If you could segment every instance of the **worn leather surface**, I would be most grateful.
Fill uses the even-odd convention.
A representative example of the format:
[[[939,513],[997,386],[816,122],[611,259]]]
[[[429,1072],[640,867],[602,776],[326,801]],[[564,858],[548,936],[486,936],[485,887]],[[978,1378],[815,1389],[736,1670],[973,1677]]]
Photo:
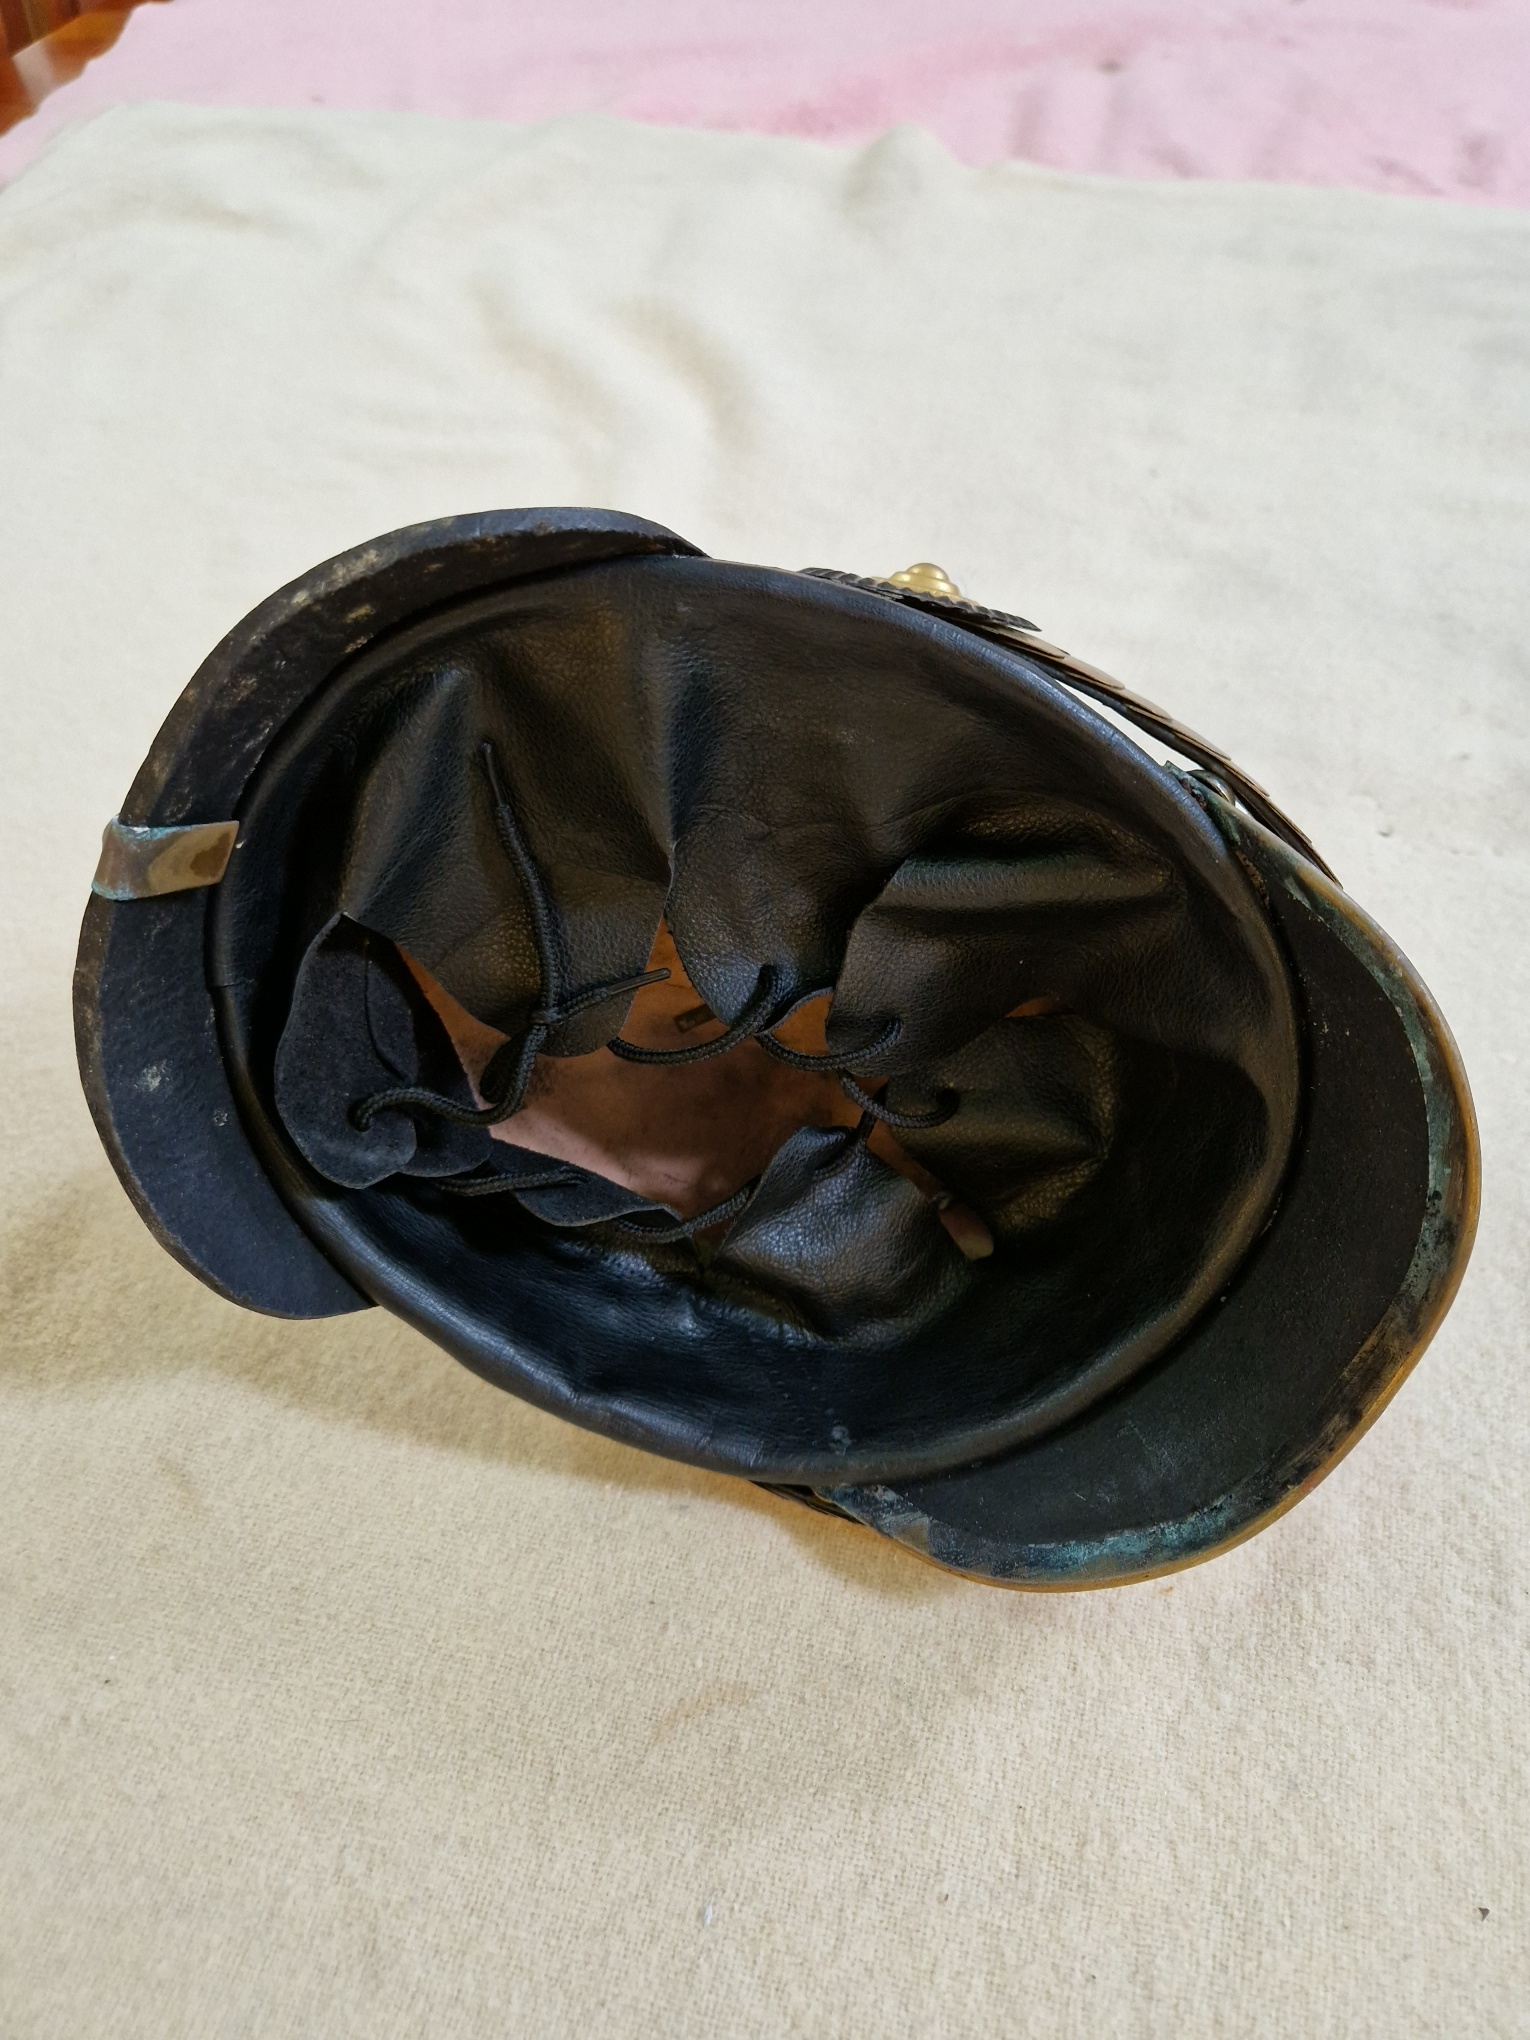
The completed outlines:
[[[671,557],[552,574],[439,612],[361,654],[282,737],[246,801],[237,872],[216,905],[216,976],[228,989],[226,1025],[276,1172],[352,1189],[295,1205],[354,1283],[421,1322],[472,1365],[578,1418],[680,1456],[753,1474],[949,1466],[1046,1429],[1163,1351],[1237,1265],[1276,1197],[1298,1110],[1296,1029],[1284,962],[1253,891],[1196,803],[1102,721],[1018,657],[863,592],[763,570]],[[308,986],[336,915],[409,953],[476,1017],[517,1040],[539,1009],[549,939],[565,1001],[642,971],[663,916],[692,981],[725,1023],[768,991],[778,1009],[832,989],[827,1038],[837,1063],[902,1110],[956,1101],[939,1130],[899,1136],[994,1226],[1001,1248],[990,1263],[965,1264],[914,1187],[837,1132],[794,1135],[714,1255],[613,1235],[598,1197],[465,1199],[355,1156],[324,1167],[319,1127],[344,1124],[294,1078]],[[496,829],[486,743],[552,907],[548,939]],[[547,1054],[587,1054],[618,1032],[630,999],[617,994],[552,1028]]]
[[[131,1199],[162,1245],[211,1288],[246,1307],[282,1317],[330,1316],[364,1309],[371,1298],[348,1282],[293,1213],[292,1201],[321,1194],[320,1179],[287,1181],[283,1198],[244,1134],[236,1099],[241,1074],[225,1062],[208,965],[216,891],[197,890],[152,901],[121,903],[91,895],[84,918],[73,988],[76,1046],[83,1088],[98,1132]],[[233,628],[205,659],[167,717],[121,804],[121,819],[134,825],[169,826],[233,814],[274,738],[346,661],[424,610],[523,575],[614,555],[695,549],[658,524],[617,513],[564,508],[473,513],[406,527],[327,560],[272,594]]]
[[[1220,1298],[1166,1365],[1148,1368],[1074,1422],[997,1459],[920,1482],[834,1490],[835,1504],[942,1563],[993,1580],[1080,1584],[1185,1563],[1210,1551],[1291,1500],[1377,1406],[1426,1311],[1428,1291],[1462,1246],[1449,1218],[1437,1243],[1427,1238],[1442,1201],[1442,1180],[1431,1172],[1430,1112],[1442,1113],[1448,1087],[1410,989],[1397,969],[1378,968],[1379,947],[1356,941],[1355,924],[1290,875],[1278,845],[1245,828],[1241,848],[1268,882],[1266,896],[1297,969],[1307,1049],[1302,1132],[1276,1214]],[[1441,1147],[1433,1161],[1464,1173],[1464,1158]],[[1390,1316],[1391,1339],[1376,1336]]]
[[[870,1154],[853,1130],[808,1127],[793,1134],[769,1165],[748,1208],[733,1224],[709,1273],[719,1285],[741,1275],[779,1301],[783,1317],[829,1339],[854,1342],[868,1325],[915,1324],[938,1315],[964,1291],[972,1277],[939,1224],[933,1205],[904,1177]]]

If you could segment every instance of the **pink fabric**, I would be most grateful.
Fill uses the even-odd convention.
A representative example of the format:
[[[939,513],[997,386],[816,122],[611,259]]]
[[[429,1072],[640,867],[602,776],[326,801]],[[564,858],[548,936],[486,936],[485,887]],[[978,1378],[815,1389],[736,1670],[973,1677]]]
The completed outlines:
[[[15,174],[61,126],[119,102],[153,97],[216,105],[392,108],[526,120],[595,109],[651,121],[858,142],[899,121],[923,123],[969,163],[1015,156],[1064,168],[1128,175],[1282,179],[1521,205],[1530,201],[1530,0],[900,0],[450,0],[177,0],[136,13],[116,46],[0,142],[0,177]]]

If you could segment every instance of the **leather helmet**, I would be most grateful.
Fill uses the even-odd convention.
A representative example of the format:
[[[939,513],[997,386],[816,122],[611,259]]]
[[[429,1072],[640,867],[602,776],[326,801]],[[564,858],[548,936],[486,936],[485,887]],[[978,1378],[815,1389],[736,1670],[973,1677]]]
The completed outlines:
[[[340,556],[268,599],[214,650],[170,714],[106,839],[81,938],[75,1001],[82,1080],[107,1152],[160,1243],[224,1297],[294,1318],[386,1306],[493,1382],[613,1438],[792,1493],[978,1578],[1039,1587],[1113,1583],[1195,1561],[1251,1533],[1313,1485],[1379,1411],[1440,1322],[1470,1251],[1479,1179],[1473,1110],[1453,1042],[1419,978],[1259,788],[1213,748],[1013,617],[970,603],[932,566],[882,580],[718,563],[658,525],[611,513],[542,509],[416,525]],[[1122,724],[1177,753],[1161,765]]]

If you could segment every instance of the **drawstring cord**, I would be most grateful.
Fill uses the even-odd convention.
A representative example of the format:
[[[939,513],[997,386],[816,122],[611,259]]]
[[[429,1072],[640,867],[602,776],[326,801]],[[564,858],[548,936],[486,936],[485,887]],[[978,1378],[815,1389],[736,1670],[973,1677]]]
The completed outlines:
[[[635,1216],[623,1216],[604,1221],[612,1229],[629,1238],[655,1244],[675,1243],[735,1218],[749,1205],[761,1181],[757,1176],[728,1197],[687,1219],[656,1222]],[[567,1180],[565,1171],[557,1169],[519,1177],[511,1174],[442,1180],[437,1187],[456,1196],[479,1197],[559,1186]],[[864,1111],[835,1161],[842,1163],[853,1149],[864,1144],[877,1121],[875,1113]]]
[[[614,1229],[627,1237],[657,1244],[677,1242],[714,1225],[726,1222],[737,1216],[749,1203],[757,1187],[755,1179],[730,1196],[689,1219],[651,1225],[636,1217],[623,1217],[610,1221]]]
[[[669,970],[662,968],[597,986],[568,998],[563,997],[553,911],[542,877],[521,833],[501,777],[492,742],[484,740],[480,752],[492,798],[497,834],[523,886],[530,913],[539,969],[539,1005],[531,1012],[528,1030],[518,1048],[505,1042],[486,1066],[479,1086],[487,1102],[480,1108],[466,1107],[426,1087],[400,1087],[378,1093],[354,1106],[349,1117],[358,1130],[365,1131],[376,1114],[385,1111],[424,1111],[458,1126],[489,1127],[520,1111],[537,1056],[554,1030],[576,1016],[613,998],[668,979]]]
[[[885,1104],[881,1098],[868,1093],[848,1071],[840,1070],[838,1074],[841,1087],[847,1096],[863,1110],[894,1130],[925,1130],[944,1124],[958,1111],[960,1100],[955,1092],[947,1090],[942,1093],[943,1102],[926,1112],[899,1112]]]
[[[798,997],[771,1022],[771,1029],[760,1034],[760,1045],[777,1060],[800,1070],[836,1075],[844,1092],[862,1111],[894,1129],[915,1130],[941,1125],[954,1114],[959,1102],[954,1093],[945,1093],[943,1102],[927,1113],[896,1112],[864,1087],[846,1065],[847,1058],[836,1057],[832,1051],[811,1052],[794,1049],[776,1039],[774,1031],[802,1007],[825,994],[812,992]],[[855,1060],[879,1055],[894,1044],[903,1030],[900,1018],[890,1018],[869,1046],[855,1052]]]
[[[756,990],[742,1013],[722,1034],[706,1042],[675,1049],[652,1049],[627,1042],[618,1034],[606,1044],[620,1059],[639,1065],[676,1067],[696,1064],[726,1052],[743,1041],[761,1037],[767,1026],[780,1023],[772,1017],[779,1002],[775,991],[776,977],[772,965],[762,967]]]
[[[594,1006],[669,979],[670,971],[662,967],[564,997],[554,912],[542,875],[522,834],[502,778],[491,740],[479,747],[500,842],[521,883],[529,909],[539,969],[539,1001],[520,1045],[505,1042],[485,1066],[479,1086],[486,1104],[472,1108],[425,1087],[402,1086],[374,1094],[351,1108],[351,1124],[364,1133],[378,1112],[425,1112],[462,1127],[490,1127],[514,1115],[522,1107],[535,1063],[553,1031]],[[804,993],[782,1006],[775,967],[766,964],[745,1010],[713,1040],[674,1049],[646,1048],[614,1035],[606,1046],[623,1061],[647,1066],[676,1067],[698,1064],[753,1039],[777,1060],[797,1069],[833,1075],[861,1112],[864,1125],[876,1119],[896,1130],[924,1130],[943,1124],[957,1110],[959,1099],[949,1091],[931,1112],[897,1112],[868,1090],[832,1051],[813,1053],[792,1049],[775,1038],[775,1029],[823,992]],[[742,1207],[735,1197],[677,1228],[656,1228],[625,1220],[615,1222],[625,1231],[656,1241],[677,1239],[736,1214]],[[877,1055],[896,1042],[903,1023],[894,1017],[856,1058]],[[456,1194],[487,1195],[512,1185],[496,1180],[464,1183]]]
[[[652,1049],[628,1043],[617,1036],[606,1045],[623,1060],[651,1066],[677,1066],[697,1064],[752,1039],[776,1059],[794,1068],[836,1076],[846,1094],[862,1111],[894,1129],[917,1130],[940,1126],[957,1111],[959,1100],[950,1092],[931,1112],[913,1113],[895,1111],[866,1089],[832,1051],[815,1053],[792,1049],[775,1038],[775,1031],[803,1006],[827,994],[816,990],[801,995],[783,1008],[775,996],[776,972],[769,964],[761,969],[757,990],[740,1016],[711,1041],[675,1049]],[[881,1053],[895,1042],[901,1031],[901,1020],[891,1018],[868,1048],[856,1052],[857,1058]]]
[[[568,1180],[566,1168],[560,1168],[530,1176],[500,1175],[452,1177],[437,1179],[436,1187],[452,1195],[472,1198],[560,1187]]]
[[[757,1185],[757,1178],[726,1199],[688,1219],[651,1224],[629,1216],[607,1219],[605,1223],[626,1235],[656,1243],[674,1242],[735,1217],[749,1202]],[[441,1179],[436,1187],[450,1194],[463,1197],[482,1197],[557,1187],[568,1181],[566,1170],[530,1178],[505,1175]]]

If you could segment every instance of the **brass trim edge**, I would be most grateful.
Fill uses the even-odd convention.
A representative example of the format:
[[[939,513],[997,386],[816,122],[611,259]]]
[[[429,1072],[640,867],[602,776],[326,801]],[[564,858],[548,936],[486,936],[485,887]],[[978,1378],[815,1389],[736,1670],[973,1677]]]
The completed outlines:
[[[239,832],[237,820],[153,828],[127,824],[114,815],[103,830],[101,855],[90,889],[99,896],[115,902],[142,900],[218,884],[225,874]]]

